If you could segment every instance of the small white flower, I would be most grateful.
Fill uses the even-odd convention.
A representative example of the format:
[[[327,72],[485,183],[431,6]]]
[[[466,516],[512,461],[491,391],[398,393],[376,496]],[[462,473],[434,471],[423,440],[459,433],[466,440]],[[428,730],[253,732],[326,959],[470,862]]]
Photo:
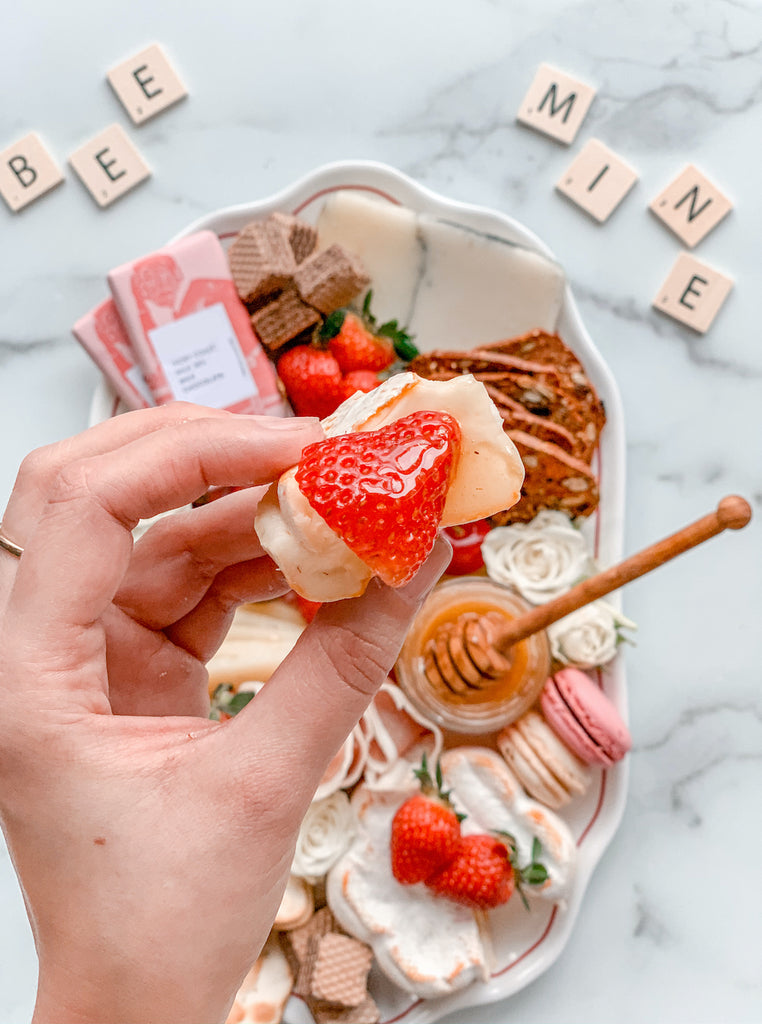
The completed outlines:
[[[291,872],[313,884],[320,880],[339,859],[349,846],[356,834],[357,822],[348,797],[342,789],[323,799],[315,801],[311,804],[303,820],[297,841]]]
[[[547,628],[547,633],[553,658],[560,662],[585,669],[601,666],[612,660],[617,652],[617,646],[621,639],[619,628],[636,629],[637,625],[603,601],[596,601],[582,607]]]
[[[590,574],[592,561],[587,541],[564,512],[547,510],[541,512],[529,523],[496,528],[490,531],[481,547],[488,575],[496,582],[514,587],[524,599],[533,604],[542,604],[565,592],[581,579]]]

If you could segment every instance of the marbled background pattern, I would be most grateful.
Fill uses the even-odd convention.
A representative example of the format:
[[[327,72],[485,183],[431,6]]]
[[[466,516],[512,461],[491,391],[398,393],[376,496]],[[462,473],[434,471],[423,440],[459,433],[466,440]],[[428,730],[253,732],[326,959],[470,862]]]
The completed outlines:
[[[267,195],[325,161],[356,158],[381,159],[455,199],[499,208],[522,221],[552,248],[568,273],[589,331],[618,379],[625,407],[628,442],[627,552],[635,550],[709,510],[726,491],[745,494],[759,517],[743,534],[722,537],[626,590],[623,608],[641,627],[627,659],[633,737],[630,795],[622,827],[593,878],[571,942],[549,973],[509,1001],[458,1015],[459,1022],[752,1022],[762,1020],[762,876],[757,861],[762,838],[762,585],[762,438],[757,414],[762,403],[760,141],[762,137],[762,4],[749,0],[575,2],[571,0],[364,0],[186,3],[137,0],[122,5],[39,2],[7,7],[0,39],[0,148],[37,129],[61,163],[81,143],[114,120],[124,125],[155,172],[150,182],[102,212],[70,172],[64,185],[17,216],[0,209],[0,507],[26,451],[84,428],[97,373],[68,331],[74,320],[104,296],[106,270],[162,244],[192,220],[212,209]],[[687,162],[694,162],[734,200],[735,210],[694,252],[735,279],[736,287],[707,336],[700,336],[653,311],[649,304],[680,249],[678,241],[646,210],[649,202]],[[131,126],[105,81],[105,69],[154,40],[164,44],[190,88],[191,98],[138,129]],[[515,124],[514,115],[537,65],[546,60],[598,87],[597,98],[570,150]],[[553,190],[553,183],[590,136],[598,137],[639,170],[640,181],[608,223],[600,227]],[[36,974],[32,942],[7,855],[0,848],[0,1022],[19,1022],[31,1012]]]

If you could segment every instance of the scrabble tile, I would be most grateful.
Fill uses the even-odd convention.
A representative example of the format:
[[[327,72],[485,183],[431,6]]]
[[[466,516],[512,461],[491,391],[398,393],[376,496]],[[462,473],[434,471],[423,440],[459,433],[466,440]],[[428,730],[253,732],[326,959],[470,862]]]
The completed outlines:
[[[4,150],[0,155],[0,193],[12,212],[18,212],[38,198],[64,181],[64,175],[36,133],[32,132]]]
[[[650,204],[650,210],[677,235],[685,245],[691,248],[700,242],[732,209],[732,203],[722,192],[693,165],[688,165]]]
[[[547,64],[541,64],[530,87],[521,104],[517,116],[519,122],[568,145],[573,141],[596,93],[594,88]]]
[[[150,176],[151,172],[140,154],[119,124],[112,124],[71,155],[69,162],[100,207],[106,207]]]
[[[135,125],[140,124],[187,96],[187,89],[163,51],[156,43],[116,66],[107,72],[107,78]]]
[[[604,222],[611,214],[634,185],[639,176],[633,168],[597,139],[590,139],[556,184],[556,188],[599,222]]]
[[[733,286],[733,280],[686,252],[681,252],[653,302],[654,307],[702,334],[707,331]]]

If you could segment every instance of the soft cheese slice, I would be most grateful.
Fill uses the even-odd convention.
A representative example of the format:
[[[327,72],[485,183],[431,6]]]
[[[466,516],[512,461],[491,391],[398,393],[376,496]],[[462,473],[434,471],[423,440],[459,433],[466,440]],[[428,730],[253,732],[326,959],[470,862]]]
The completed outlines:
[[[422,215],[419,219],[419,231],[427,256],[424,275],[419,285],[414,310],[407,324],[422,352],[439,347],[470,348],[501,339],[521,335],[535,328],[554,332],[563,300],[566,279],[561,267],[541,254],[509,241]]]
[[[554,331],[564,298],[565,276],[560,265],[540,253],[502,237],[425,214],[419,214],[391,202],[356,191],[341,190],[328,198],[316,222],[321,246],[338,243],[358,255],[373,282],[373,311],[381,321],[394,318],[410,329],[421,352],[444,347],[471,348],[538,328]]]
[[[502,421],[484,386],[470,375],[443,382],[425,380],[410,372],[391,377],[370,393],[356,393],[323,422],[327,436],[380,429],[412,413],[424,410],[446,411],[458,421],[461,431],[461,450],[445,504],[442,526],[451,526],[479,519],[511,507],[519,499],[524,473],[519,453],[503,430]],[[303,597],[316,601],[334,601],[362,594],[372,573],[311,506],[298,487],[293,467],[268,491],[257,512],[256,530],[263,547],[282,570],[290,586]]]
[[[370,197],[356,191],[342,190],[330,196],[319,214],[317,228],[321,249],[336,242],[358,256],[371,280],[373,294],[372,309],[380,322],[395,318],[402,324],[408,323],[412,315],[417,283],[422,278],[425,256],[418,233],[417,216],[413,211],[378,197]]]

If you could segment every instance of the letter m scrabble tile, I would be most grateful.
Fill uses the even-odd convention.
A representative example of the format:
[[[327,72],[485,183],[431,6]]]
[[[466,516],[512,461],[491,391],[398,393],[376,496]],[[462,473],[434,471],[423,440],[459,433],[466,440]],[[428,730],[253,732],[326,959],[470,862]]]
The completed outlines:
[[[530,87],[523,100],[517,114],[517,120],[521,123],[568,145],[573,141],[595,96],[594,88],[547,64],[541,64]]]
[[[722,192],[693,165],[688,165],[650,204],[650,210],[677,235],[685,245],[691,248],[700,242],[732,209],[732,203]]]

